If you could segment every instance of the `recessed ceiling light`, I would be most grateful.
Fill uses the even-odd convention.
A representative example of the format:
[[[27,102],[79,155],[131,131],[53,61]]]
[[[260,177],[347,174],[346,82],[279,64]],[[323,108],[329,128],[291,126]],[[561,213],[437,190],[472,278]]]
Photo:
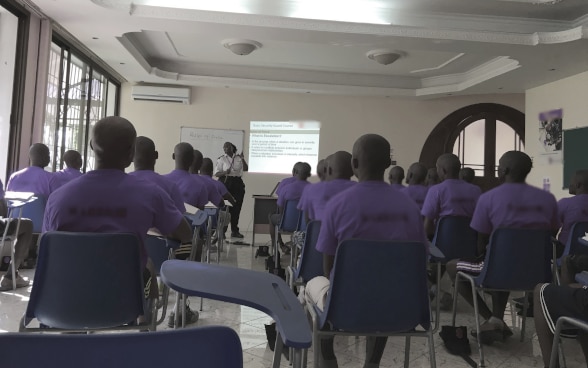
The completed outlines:
[[[221,42],[223,46],[232,52],[237,55],[243,56],[248,55],[252,52],[262,47],[262,44],[258,42],[253,40],[241,39],[226,39]]]
[[[396,61],[400,58],[406,56],[406,53],[399,51],[395,51],[384,49],[373,50],[369,51],[366,55],[369,59],[373,60],[382,65],[387,65],[391,64]]]

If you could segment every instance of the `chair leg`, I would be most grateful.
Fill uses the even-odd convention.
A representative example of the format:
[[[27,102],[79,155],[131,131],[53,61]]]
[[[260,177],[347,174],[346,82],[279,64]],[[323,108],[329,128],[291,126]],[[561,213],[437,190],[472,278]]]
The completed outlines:
[[[478,304],[477,297],[477,291],[475,286],[473,280],[469,280],[472,288],[472,292],[474,308],[476,328],[477,334],[477,343],[479,351],[480,363],[479,367],[484,368],[485,366],[483,350],[483,346],[480,339],[481,338],[480,323]]]
[[[428,336],[428,340],[430,359],[430,364],[431,368],[436,368],[436,360],[435,349],[433,333],[432,331]]]
[[[521,330],[520,337],[520,341],[523,342],[524,340],[525,331],[526,327],[526,322],[528,307],[528,294],[525,290],[524,295],[523,310],[522,317]]]
[[[275,248],[274,254],[275,268],[276,270],[279,269],[279,255],[278,257],[279,251],[278,241],[279,235],[279,226],[277,225],[275,225],[274,250]]]
[[[404,363],[404,367],[407,368],[409,367],[410,357],[410,356],[411,336],[406,336],[405,339],[405,352]]]
[[[279,331],[277,331],[276,336],[276,338],[274,350],[274,355],[272,364],[272,368],[279,368],[280,366],[282,353],[284,346]]]
[[[460,281],[460,277],[459,272],[456,276],[454,284],[453,297],[452,319],[452,326],[455,326],[456,318],[456,314],[458,295],[458,286]]]

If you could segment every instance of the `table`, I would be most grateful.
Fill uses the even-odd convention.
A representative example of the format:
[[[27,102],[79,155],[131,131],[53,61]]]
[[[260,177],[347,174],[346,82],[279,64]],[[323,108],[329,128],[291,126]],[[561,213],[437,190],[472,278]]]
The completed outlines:
[[[253,195],[254,202],[253,217],[253,223],[252,246],[255,246],[255,237],[256,233],[261,234],[269,234],[270,227],[269,220],[269,215],[277,212],[277,197],[265,195]]]
[[[166,285],[180,293],[244,305],[257,309],[270,315],[276,322],[277,335],[272,367],[277,368],[280,364],[283,346],[294,348],[294,353],[291,359],[295,368],[302,366],[302,350],[310,347],[312,343],[312,336],[309,324],[301,304],[285,282],[280,278],[272,274],[233,267],[177,260],[168,260],[163,263],[161,270],[161,279]]]

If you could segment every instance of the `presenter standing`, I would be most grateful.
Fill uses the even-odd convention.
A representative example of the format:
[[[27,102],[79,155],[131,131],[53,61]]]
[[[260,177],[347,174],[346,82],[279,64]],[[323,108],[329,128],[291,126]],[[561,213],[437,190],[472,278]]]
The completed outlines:
[[[245,193],[245,186],[242,177],[243,171],[248,171],[248,165],[244,158],[243,153],[239,154],[236,153],[236,146],[229,142],[225,142],[223,148],[225,153],[218,158],[216,165],[216,171],[215,175],[226,187],[229,193],[235,198],[236,202],[229,210],[231,217],[231,237],[236,238],[241,238],[245,237],[239,231],[238,223],[244,197]]]

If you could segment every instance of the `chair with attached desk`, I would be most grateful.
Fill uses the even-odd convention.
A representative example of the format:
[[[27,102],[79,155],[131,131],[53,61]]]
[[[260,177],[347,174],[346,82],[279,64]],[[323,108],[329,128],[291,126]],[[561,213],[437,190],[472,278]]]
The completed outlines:
[[[58,335],[50,334],[20,334],[12,333],[0,334],[0,354],[3,366],[8,367],[33,368],[43,367],[48,368],[76,367],[83,368],[97,368],[162,367],[243,368],[242,347],[237,333],[229,327],[219,326],[205,326],[196,328],[148,333],[104,334],[81,335],[77,334]],[[160,352],[173,352],[166,354]]]
[[[278,234],[292,234],[293,232],[298,230],[301,223],[302,212],[297,208],[299,200],[287,200],[281,218],[280,223],[275,225],[275,233],[276,235],[274,241],[274,254],[275,268],[279,269],[279,259],[278,255],[279,249]],[[290,265],[293,265],[293,261],[296,252],[292,251],[291,254],[291,260]]]
[[[154,302],[145,300],[139,239],[134,234],[122,233],[113,234],[102,233],[47,232],[41,237],[39,259],[34,281],[26,311],[19,325],[19,332],[50,332],[135,329],[133,330],[156,330],[153,315]],[[34,318],[41,324],[40,328],[27,327]],[[140,324],[136,323],[138,316],[145,316],[147,321]]]
[[[301,251],[300,259],[297,267],[289,266],[287,270],[287,281],[293,291],[295,286],[305,285],[312,278],[323,275],[323,254],[316,250],[316,245],[320,231],[321,223],[320,221],[310,221],[307,226],[305,239],[303,247]]]
[[[318,368],[320,336],[334,335],[365,336],[405,336],[405,367],[409,366],[410,340],[412,336],[426,337],[428,341],[431,368],[436,367],[433,335],[437,328],[432,327],[427,281],[427,251],[424,243],[363,240],[359,239],[344,240],[337,249],[331,281],[325,306],[323,312],[315,305],[306,305],[313,322],[314,366]],[[423,330],[416,330],[419,325]]]
[[[489,290],[498,291],[523,291],[525,294],[524,298],[521,331],[521,341],[523,341],[525,332],[528,303],[527,293],[532,292],[537,284],[552,281],[553,246],[550,232],[545,230],[500,228],[494,231],[491,235],[487,250],[482,271],[477,277],[460,271],[456,275],[455,284],[463,280],[470,283],[472,290],[477,336],[480,336],[480,324],[476,292]],[[454,287],[452,325],[455,326],[457,302],[458,298],[457,292],[458,288]],[[480,359],[480,367],[485,367],[483,348],[479,338],[477,339]]]

